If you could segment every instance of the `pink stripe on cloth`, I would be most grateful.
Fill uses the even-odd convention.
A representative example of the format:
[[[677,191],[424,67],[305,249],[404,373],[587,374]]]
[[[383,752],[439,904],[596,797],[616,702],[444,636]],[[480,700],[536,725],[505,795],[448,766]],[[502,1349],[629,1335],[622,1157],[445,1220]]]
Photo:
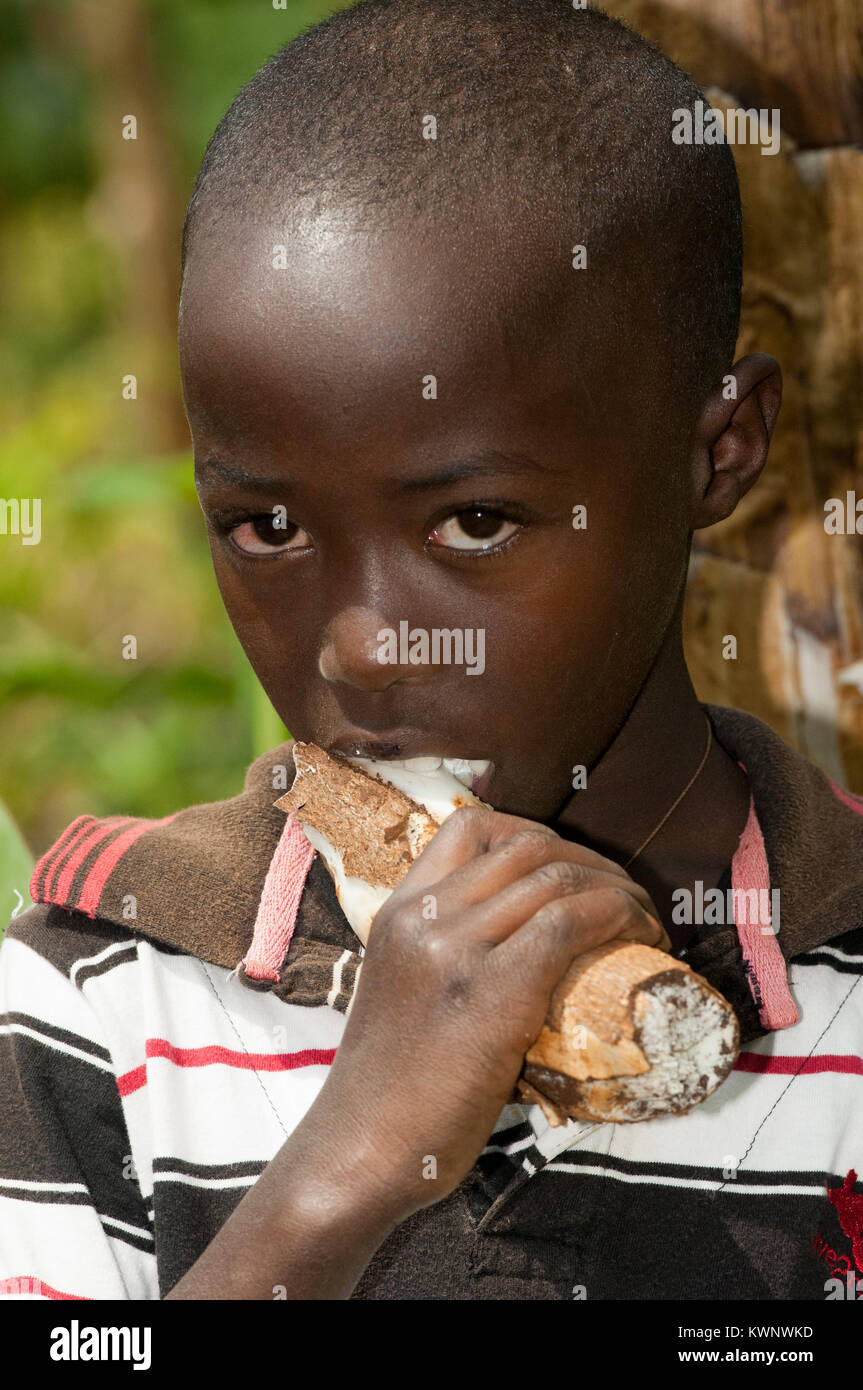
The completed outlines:
[[[737,922],[737,931],[753,997],[758,1008],[761,1025],[772,1031],[792,1026],[798,1021],[799,1013],[788,986],[786,964],[775,933],[770,926],[770,889],[769,868],[762,834],[755,809],[751,792],[748,818],[732,862],[732,887],[735,905],[741,901],[737,894],[755,890],[758,895],[756,902],[767,904],[768,922],[763,921],[760,912],[756,913],[756,921]],[[734,915],[748,918],[753,915],[746,909],[742,914],[738,911]],[[750,899],[742,899],[748,905]]]
[[[89,871],[82,887],[76,909],[91,917],[96,915],[102,893],[108,878],[125,852],[146,832],[157,827],[169,824],[177,813],[173,813],[161,819],[148,819],[135,821],[107,847],[101,853]]]
[[[839,800],[857,814],[863,816],[863,798],[857,796],[840,787],[829,775],[827,779],[833,792]]]
[[[127,818],[120,816],[94,822],[86,828],[84,835],[64,865],[56,884],[49,888],[47,883],[41,900],[63,906],[75,907],[67,901],[77,870],[95,846],[116,830]]]
[[[250,948],[242,963],[245,973],[250,979],[278,981],[294,931],[301,897],[315,852],[293,813],[288,818],[270,864],[261,895]]]
[[[70,824],[60,837],[36,863],[30,882],[30,894],[34,902],[40,901],[40,892],[50,893],[52,880],[62,859],[82,836],[88,828],[96,824],[96,818],[90,815],[82,815]],[[44,890],[40,887],[42,875],[46,873]]]

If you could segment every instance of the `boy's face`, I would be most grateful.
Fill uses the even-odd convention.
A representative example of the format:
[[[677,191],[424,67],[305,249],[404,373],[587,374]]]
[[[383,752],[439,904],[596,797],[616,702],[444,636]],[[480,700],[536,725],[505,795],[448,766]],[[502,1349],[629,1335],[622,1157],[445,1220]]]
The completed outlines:
[[[273,704],[294,737],[349,752],[406,757],[437,755],[493,760],[496,774],[485,798],[500,809],[548,821],[570,794],[574,764],[593,765],[627,716],[674,616],[685,573],[691,506],[685,451],[669,444],[661,407],[637,429],[627,417],[647,348],[639,341],[600,360],[585,344],[597,321],[579,309],[579,272],[570,270],[562,286],[572,333],[520,347],[517,307],[550,253],[567,261],[565,245],[540,254],[529,225],[499,230],[492,221],[461,236],[415,225],[401,232],[342,235],[309,227],[288,242],[286,268],[271,266],[276,235],[252,226],[220,234],[217,245],[196,243],[186,268],[180,338],[184,392],[218,584],[235,630]],[[405,623],[416,654],[434,656],[434,630],[459,631],[467,644],[464,664],[446,664],[446,638],[435,664],[387,663],[386,631]],[[574,528],[573,509],[584,507],[587,525]]]

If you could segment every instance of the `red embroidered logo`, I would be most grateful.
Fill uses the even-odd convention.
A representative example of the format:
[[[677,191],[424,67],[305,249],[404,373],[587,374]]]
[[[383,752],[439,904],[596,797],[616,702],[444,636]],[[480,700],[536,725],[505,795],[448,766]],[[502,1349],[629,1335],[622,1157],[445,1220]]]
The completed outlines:
[[[843,1186],[826,1190],[829,1200],[836,1210],[843,1233],[851,1240],[854,1259],[858,1270],[863,1272],[863,1194],[856,1193],[852,1190],[857,1180],[856,1170],[850,1169],[846,1176]]]

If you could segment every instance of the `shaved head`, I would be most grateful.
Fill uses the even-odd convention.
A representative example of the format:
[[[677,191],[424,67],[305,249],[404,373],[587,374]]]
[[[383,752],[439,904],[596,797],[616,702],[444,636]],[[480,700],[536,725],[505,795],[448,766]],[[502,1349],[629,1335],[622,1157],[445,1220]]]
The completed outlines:
[[[253,219],[271,229],[276,243],[304,226],[342,231],[414,227],[426,236],[469,230],[479,207],[501,237],[516,224],[525,228],[522,275],[491,261],[488,274],[502,277],[500,325],[504,338],[539,351],[564,337],[576,359],[608,368],[608,358],[622,341],[643,343],[643,379],[626,383],[632,408],[666,407],[668,391],[682,422],[692,419],[707,392],[730,366],[738,328],[742,256],[740,202],[733,159],[728,146],[672,143],[672,112],[703,98],[699,88],[658,49],[601,11],[575,9],[565,0],[366,0],[306,32],[275,55],[239,93],[209,142],[190,203],[183,234],[183,270],[195,251]],[[573,268],[575,246],[584,246],[581,268]]]

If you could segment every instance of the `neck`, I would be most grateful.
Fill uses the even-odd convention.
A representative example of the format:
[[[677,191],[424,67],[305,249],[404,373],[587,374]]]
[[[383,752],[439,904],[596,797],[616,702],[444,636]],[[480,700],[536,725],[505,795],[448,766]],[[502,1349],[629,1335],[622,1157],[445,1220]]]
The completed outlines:
[[[554,827],[623,866],[652,832],[697,770],[707,746],[707,717],[695,694],[684,657],[679,625],[675,623],[623,726],[588,774],[587,788],[570,798]],[[707,761],[682,801],[626,872],[649,892],[676,950],[694,930],[671,923],[674,890],[692,887],[699,878],[706,888],[714,887],[733,857],[749,811],[749,787],[744,773],[713,736]]]

